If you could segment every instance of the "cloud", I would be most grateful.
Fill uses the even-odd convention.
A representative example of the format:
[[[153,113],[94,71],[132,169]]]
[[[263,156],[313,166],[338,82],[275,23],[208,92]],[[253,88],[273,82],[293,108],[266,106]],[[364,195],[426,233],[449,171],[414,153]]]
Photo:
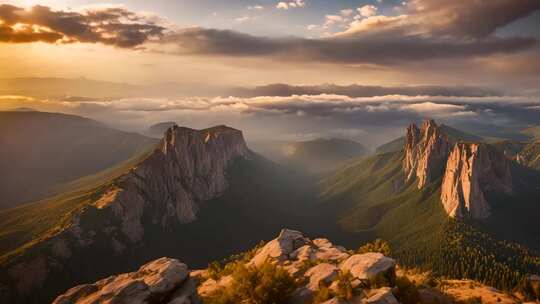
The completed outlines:
[[[307,62],[311,61],[352,64],[359,63],[370,63],[388,65],[414,61],[423,61],[433,59],[461,58],[483,56],[501,53],[514,53],[531,47],[536,44],[536,39],[515,37],[505,38],[494,37],[478,40],[453,40],[433,38],[426,38],[419,36],[402,36],[395,34],[386,36],[370,35],[353,36],[345,35],[319,39],[312,39],[293,37],[273,38],[255,36],[234,31],[199,28],[186,28],[166,36],[157,43],[149,48],[154,51],[182,55],[193,55],[239,57],[275,57],[282,60]],[[328,19],[330,24],[338,19],[332,16]]]
[[[351,16],[354,12],[354,10],[350,9],[344,9],[340,11],[341,15],[346,16],[344,17],[348,17]]]
[[[250,10],[264,10],[264,6],[258,5],[254,5],[252,6],[248,6],[247,9]]]
[[[538,44],[535,37],[501,36],[495,34],[496,30],[514,21],[529,15],[540,9],[540,2],[533,0],[501,0],[486,2],[484,6],[475,1],[458,0],[454,1],[428,0],[414,0],[407,3],[405,12],[396,16],[375,15],[377,11],[375,6],[364,6],[358,10],[363,17],[347,24],[347,18],[340,13],[326,16],[322,28],[329,28],[334,25],[347,26],[345,30],[325,38],[311,39],[287,36],[275,38],[255,36],[232,31],[198,28],[184,29],[167,36],[163,40],[171,53],[209,56],[248,57],[274,57],[282,60],[308,62],[323,62],[347,64],[362,64],[395,65],[429,60],[467,58],[479,58],[502,54],[510,54],[529,49]],[[288,2],[284,2],[283,7],[289,7]],[[468,16],[465,22],[462,16]]]
[[[89,43],[100,43],[125,48],[135,47],[153,39],[157,39],[163,35],[166,29],[156,23],[155,18],[134,13],[121,7],[104,7],[88,9],[83,12],[53,10],[49,7],[37,5],[31,8],[27,9],[3,3],[0,7],[0,41],[14,43],[31,42],[66,43],[80,42]]]
[[[455,1],[437,0],[411,0],[408,5],[412,12],[411,17],[414,23],[424,22],[429,25],[431,34],[447,35],[459,37],[476,38],[485,37],[494,33],[497,29],[517,20],[529,15],[533,12],[540,10],[540,1],[534,0],[506,0],[484,1],[454,0]]]
[[[357,9],[360,16],[365,17],[370,17],[376,15],[377,13],[378,8],[376,6],[372,5],[365,5]]]
[[[292,36],[274,37],[256,36],[235,31],[195,27],[181,28],[155,16],[133,12],[121,7],[105,7],[89,9],[82,11],[56,11],[44,6],[36,6],[29,10],[11,5],[0,5],[0,42],[30,42],[39,41],[53,43],[101,43],[118,47],[142,49],[153,52],[181,55],[276,59],[291,62],[315,62],[349,64],[399,65],[432,60],[443,60],[460,58],[473,59],[503,54],[512,54],[533,48],[537,43],[537,38],[506,35],[497,35],[497,30],[540,9],[540,0],[453,1],[433,0],[410,0],[401,14],[392,16],[376,15],[376,7],[364,6],[359,11],[364,17],[349,23],[348,18],[340,13],[326,16],[324,27],[329,27],[336,24],[345,29],[328,37],[312,39]],[[296,0],[277,3],[277,7],[284,9],[304,7],[307,2]],[[246,22],[249,18],[239,17],[236,22]]]
[[[90,117],[126,129],[145,129],[151,124],[161,121],[175,121],[187,126],[201,128],[217,124],[227,124],[243,129],[250,139],[263,139],[282,138],[295,134],[301,137],[316,134],[336,136],[340,134],[366,143],[376,145],[399,136],[406,125],[427,118],[435,118],[438,122],[456,126],[465,130],[490,130],[492,136],[509,129],[516,131],[516,126],[523,127],[530,124],[540,125],[540,98],[519,96],[485,96],[477,97],[416,95],[418,96],[390,95],[363,97],[351,97],[334,94],[315,95],[261,96],[246,98],[239,97],[191,98],[123,98],[111,100],[102,100],[78,98],[74,99],[36,99],[19,96],[0,96],[0,109],[4,109],[8,106],[17,107],[29,107],[41,110],[65,112]]]
[[[236,88],[232,89],[225,94],[229,95],[243,97],[272,96],[277,96],[284,97],[294,95],[311,95],[334,94],[352,97],[367,97],[397,95],[410,96],[450,96],[473,97],[488,97],[509,95],[512,92],[507,92],[497,89],[467,86],[417,86],[387,87],[377,86],[353,85],[343,86],[331,84],[306,86],[296,86],[284,84],[272,84],[270,85],[261,86],[250,88]]]
[[[293,0],[295,1],[285,2],[279,2],[276,4],[276,8],[278,9],[287,10],[291,8],[298,8],[305,7],[306,4],[304,0]]]
[[[339,15],[326,15],[325,18],[324,28],[328,28],[334,25],[334,24],[343,22],[344,20],[343,16]]]

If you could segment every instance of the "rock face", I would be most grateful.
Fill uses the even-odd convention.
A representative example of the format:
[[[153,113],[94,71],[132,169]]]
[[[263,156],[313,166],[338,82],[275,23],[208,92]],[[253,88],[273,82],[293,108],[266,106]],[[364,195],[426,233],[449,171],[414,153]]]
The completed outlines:
[[[407,130],[404,152],[403,169],[406,181],[410,181],[416,179],[418,180],[418,188],[421,189],[428,184],[434,181],[443,174],[449,150],[449,142],[447,137],[432,119],[425,121],[420,129],[414,124],[410,125]]]
[[[159,224],[165,227],[171,222],[188,223],[195,220],[198,209],[198,202],[212,199],[223,193],[227,188],[226,170],[232,160],[238,157],[249,157],[250,152],[245,143],[241,131],[224,126],[220,126],[202,130],[196,130],[175,126],[168,129],[157,150],[138,166],[133,169],[118,182],[118,186],[108,190],[95,204],[99,209],[110,208],[119,219],[124,233],[133,242],[139,241],[144,231],[141,221],[143,215],[151,220],[155,224]]]
[[[196,292],[196,285],[189,277],[188,267],[177,260],[166,258],[162,258],[142,266],[138,271],[109,277],[92,284],[81,285],[70,289],[64,294],[58,297],[54,300],[53,304],[74,304],[123,303],[137,304],[156,303],[181,304],[201,303]]]
[[[509,161],[502,153],[486,144],[474,144],[458,143],[455,146],[448,159],[441,190],[441,198],[444,208],[449,216],[458,218],[469,217],[477,219],[484,219],[490,216],[491,209],[485,194],[489,191],[501,192],[509,194],[512,193],[512,180]]]
[[[301,232],[292,230],[285,229],[282,230],[277,238],[267,243],[252,259],[250,263],[256,266],[260,265],[269,259],[275,259],[279,261],[285,261],[289,259],[289,255],[294,251],[305,245],[307,245],[310,241],[306,238],[305,238]]]
[[[378,253],[367,253],[363,254],[359,254],[351,256],[346,260],[342,263],[340,267],[342,271],[350,272],[352,276],[361,280],[370,280],[380,275],[385,274],[390,272],[393,273],[395,272],[396,261],[390,258],[386,257],[382,254]]]

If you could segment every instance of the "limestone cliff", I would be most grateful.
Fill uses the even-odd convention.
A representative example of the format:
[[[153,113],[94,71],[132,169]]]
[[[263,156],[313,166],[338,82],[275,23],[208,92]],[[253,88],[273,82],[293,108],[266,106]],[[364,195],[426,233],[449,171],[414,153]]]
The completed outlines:
[[[110,208],[122,223],[122,231],[133,241],[137,241],[142,237],[143,229],[141,221],[143,214],[154,223],[165,227],[172,222],[187,223],[195,221],[199,202],[212,199],[224,192],[227,188],[226,170],[230,162],[237,157],[247,158],[251,153],[247,147],[241,131],[224,126],[220,126],[202,130],[196,130],[175,126],[166,131],[165,136],[161,141],[158,149],[138,166],[134,168],[119,181],[116,186],[109,189],[95,204],[99,209]]]
[[[420,189],[439,178],[443,174],[447,157],[449,152],[449,144],[447,136],[441,130],[433,120],[426,120],[420,129],[414,124],[410,125],[407,130],[405,146],[404,150],[403,169],[406,181],[410,181],[416,179],[418,180],[418,188]]]
[[[444,208],[449,216],[458,218],[469,217],[477,219],[484,219],[490,216],[491,209],[486,197],[486,193],[490,191],[508,193],[512,193],[512,180],[509,161],[502,153],[486,144],[477,144],[459,143],[455,145],[448,159],[441,189],[441,198]]]

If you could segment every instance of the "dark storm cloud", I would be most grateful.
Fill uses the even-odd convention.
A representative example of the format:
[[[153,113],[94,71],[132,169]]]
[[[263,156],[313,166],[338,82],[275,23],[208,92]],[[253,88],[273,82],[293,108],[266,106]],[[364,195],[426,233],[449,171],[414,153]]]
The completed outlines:
[[[325,38],[311,39],[296,37],[275,38],[254,36],[233,31],[199,28],[190,28],[181,30],[166,36],[161,42],[175,47],[166,51],[181,54],[238,57],[276,57],[283,60],[296,61],[351,63],[399,64],[405,62],[438,59],[481,57],[496,54],[513,53],[528,49],[537,44],[537,39],[532,37],[502,36],[495,35],[496,30],[540,10],[540,0],[484,0],[480,1],[458,0],[454,1],[432,0],[414,0],[409,2],[405,13],[395,16],[373,16],[353,21],[344,32]]]
[[[438,34],[451,35],[461,37],[470,37],[474,38],[485,37],[492,34],[499,28],[527,16],[540,9],[540,1],[536,0],[482,0],[478,1],[464,0],[412,0],[410,6],[417,16],[434,19],[432,23],[432,32]]]
[[[56,11],[48,7],[38,5],[28,9],[6,4],[2,4],[0,8],[0,41],[15,43],[43,41],[50,43],[59,42],[68,43],[72,42],[101,43],[125,48],[129,48],[141,45],[149,40],[163,35],[165,28],[156,24],[145,17],[119,7],[98,8],[81,12],[64,11],[60,10]]]
[[[203,55],[245,57],[275,57],[286,60],[295,61],[315,61],[345,63],[397,63],[410,60],[415,61],[432,59],[465,57],[517,52],[533,46],[538,42],[532,38],[513,37],[507,38],[491,37],[479,40],[452,40],[417,36],[389,35],[381,36],[377,35],[361,36],[350,35],[323,39],[308,39],[295,37],[285,38],[278,38],[258,37],[232,31],[198,28],[190,28],[178,32],[166,37],[162,42],[177,45],[175,53],[187,55]]]

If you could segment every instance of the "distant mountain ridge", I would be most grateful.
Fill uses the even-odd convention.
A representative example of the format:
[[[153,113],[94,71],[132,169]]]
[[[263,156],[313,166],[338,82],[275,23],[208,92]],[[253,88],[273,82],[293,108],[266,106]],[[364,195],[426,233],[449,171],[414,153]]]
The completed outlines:
[[[324,173],[336,169],[339,165],[348,160],[359,157],[366,154],[366,149],[360,143],[350,140],[335,138],[319,138],[313,140],[289,143],[284,146],[285,162],[288,165],[299,168],[308,172],[315,173]]]
[[[157,141],[153,139],[134,133],[123,132],[109,127],[93,120],[73,115],[32,111],[5,111],[0,113],[0,166],[4,172],[0,175],[0,209],[15,206],[21,203],[37,200],[68,190],[68,184],[78,179],[89,175],[93,175],[117,165],[150,150]]]
[[[162,122],[151,125],[148,129],[142,132],[148,136],[152,137],[161,138],[166,131],[171,127],[172,127],[178,124],[175,122],[170,121],[166,122]]]

